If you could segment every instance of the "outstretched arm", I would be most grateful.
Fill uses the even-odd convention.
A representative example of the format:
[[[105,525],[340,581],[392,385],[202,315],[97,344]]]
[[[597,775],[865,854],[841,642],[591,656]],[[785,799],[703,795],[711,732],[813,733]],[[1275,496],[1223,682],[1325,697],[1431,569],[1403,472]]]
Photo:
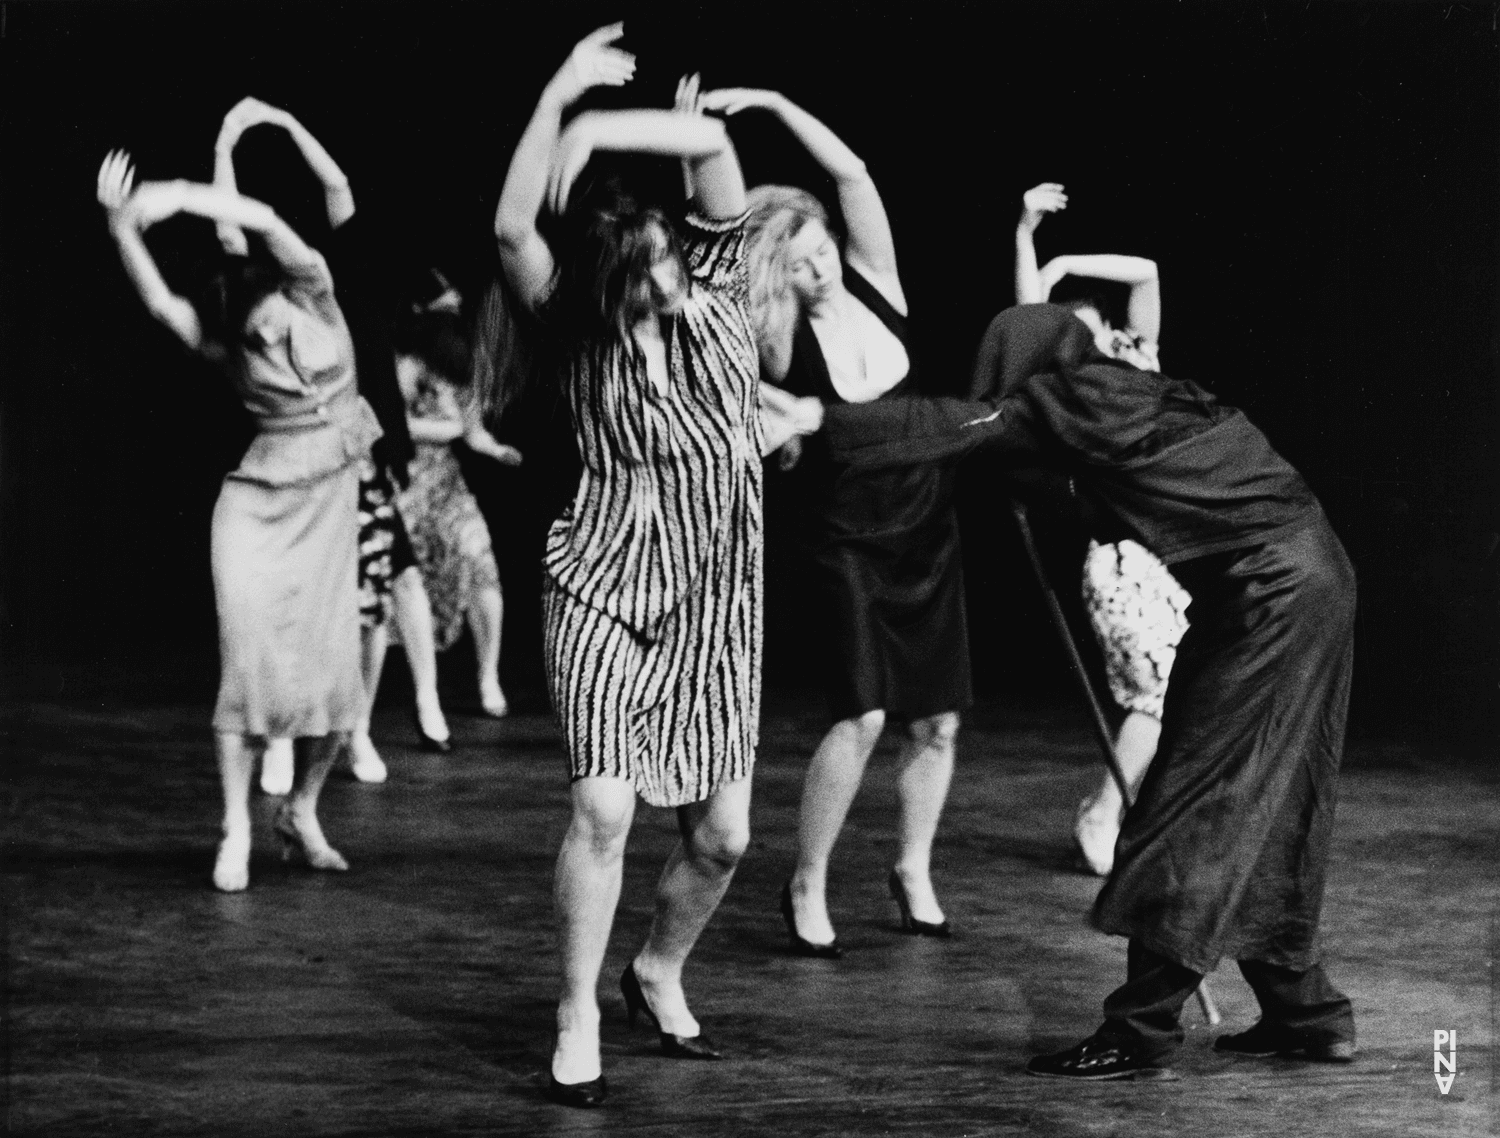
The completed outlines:
[[[1131,286],[1128,315],[1130,329],[1153,343],[1159,340],[1161,313],[1158,266],[1153,260],[1121,254],[1095,254],[1091,255],[1065,255],[1052,259],[1040,271],[1044,300],[1062,276],[1071,275],[1120,282]]]
[[[700,99],[704,109],[732,115],[746,109],[759,108],[775,114],[835,182],[848,239],[847,254],[851,262],[864,271],[902,313],[907,309],[899,279],[893,238],[883,201],[863,161],[825,124],[777,92],[740,88],[728,88],[705,93]]]
[[[1023,199],[1023,211],[1017,228],[1015,240],[1015,299],[1018,304],[1040,303],[1047,299],[1051,287],[1044,288],[1037,261],[1034,240],[1035,231],[1047,214],[1065,209],[1067,204],[1067,196],[1061,183],[1043,183],[1026,192]]]
[[[610,45],[623,34],[623,25],[618,23],[598,29],[579,42],[547,85],[514,152],[496,212],[494,227],[504,272],[524,304],[534,310],[552,289],[555,264],[550,250],[535,226],[547,192],[554,148],[559,140],[562,114],[589,88],[600,85],[621,86],[634,75],[634,56]]]

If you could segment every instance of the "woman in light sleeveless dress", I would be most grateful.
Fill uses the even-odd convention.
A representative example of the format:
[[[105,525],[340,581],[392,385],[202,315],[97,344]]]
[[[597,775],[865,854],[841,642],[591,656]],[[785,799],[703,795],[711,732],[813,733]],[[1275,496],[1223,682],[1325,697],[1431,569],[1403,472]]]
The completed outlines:
[[[292,790],[273,823],[285,856],[297,850],[314,869],[345,870],[348,864],[323,836],[316,812],[318,794],[348,734],[359,722],[363,701],[357,573],[358,468],[380,431],[372,411],[356,390],[351,341],[324,260],[263,204],[221,188],[184,182],[144,183],[132,190],[135,175],[126,154],[108,156],[98,175],[98,195],[128,275],[149,310],[191,350],[224,368],[259,430],[236,470],[226,477],[213,514],[211,556],[219,629],[221,680],[213,721],[224,802],[223,836],[212,876],[220,890],[237,891],[248,886],[251,839],[249,792],[258,741],[271,737],[295,738],[299,768]],[[256,238],[252,256],[230,256],[209,301],[198,307],[167,287],[142,238],[147,227],[180,213],[199,216]]]

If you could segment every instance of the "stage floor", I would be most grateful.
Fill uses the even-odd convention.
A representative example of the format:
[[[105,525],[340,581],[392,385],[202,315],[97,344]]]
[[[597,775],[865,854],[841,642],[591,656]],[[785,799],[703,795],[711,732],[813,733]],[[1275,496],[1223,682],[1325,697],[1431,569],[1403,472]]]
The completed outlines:
[[[417,754],[404,713],[381,711],[375,734],[393,770],[390,783],[372,788],[335,776],[324,796],[324,828],[353,865],[348,875],[316,874],[275,861],[268,825],[274,801],[259,796],[251,890],[223,896],[209,886],[219,800],[204,708],[114,707],[79,702],[21,705],[6,712],[5,979],[6,1133],[60,1135],[433,1135],[635,1133],[659,1135],[1476,1135],[1500,1131],[1500,1081],[1493,1058],[1500,776],[1370,741],[1350,746],[1324,921],[1330,975],[1354,999],[1362,1056],[1349,1068],[1219,1056],[1193,1003],[1175,1082],[1064,1085],[1024,1074],[1028,1055],[1069,1045],[1097,1026],[1100,1000],[1124,975],[1124,943],[1091,931],[1085,917],[1099,882],[1074,870],[1068,832],[1077,801],[1095,779],[1098,763],[1079,714],[980,708],[961,737],[958,773],[936,853],[935,879],[958,934],[948,943],[901,936],[885,886],[895,820],[889,748],[875,762],[838,849],[830,889],[846,959],[831,963],[790,957],[776,899],[790,868],[801,773],[825,721],[814,706],[772,705],[756,775],[752,849],[688,968],[689,998],[730,1061],[713,1065],[660,1059],[652,1032],[627,1030],[615,981],[649,923],[654,880],[676,836],[671,813],[641,808],[631,841],[622,900],[602,983],[608,1106],[599,1112],[569,1111],[542,1100],[555,990],[550,891],[552,862],[567,816],[566,770],[551,720],[532,713],[497,722],[453,715],[459,749],[447,757]],[[1253,1022],[1255,1001],[1231,964],[1213,977],[1228,1031]],[[1458,1078],[1442,1096],[1433,1075],[1433,1029],[1456,1030]]]

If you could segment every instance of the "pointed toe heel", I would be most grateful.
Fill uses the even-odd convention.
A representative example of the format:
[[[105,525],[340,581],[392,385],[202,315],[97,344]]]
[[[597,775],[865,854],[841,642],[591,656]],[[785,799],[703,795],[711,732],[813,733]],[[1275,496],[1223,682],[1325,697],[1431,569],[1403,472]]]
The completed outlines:
[[[413,708],[413,722],[418,738],[418,744],[419,750],[425,753],[446,754],[452,751],[451,737],[447,738],[437,738],[428,734],[424,726],[420,710]]]
[[[902,930],[908,934],[938,938],[949,938],[952,934],[951,926],[947,920],[937,923],[921,921],[912,916],[910,902],[903,883],[897,873],[893,869],[888,878],[889,890],[899,909]]]
[[[790,881],[784,884],[781,896],[781,910],[789,935],[791,951],[795,955],[812,958],[827,959],[839,959],[843,957],[844,951],[836,939],[825,944],[819,944],[808,941],[801,936],[797,929],[791,894]]]
[[[606,1080],[602,1073],[598,1078],[586,1082],[569,1084],[560,1082],[549,1071],[549,1081],[545,1096],[551,1101],[560,1105],[577,1108],[598,1108],[605,1103],[608,1091]]]
[[[298,829],[289,810],[284,806],[274,821],[273,829],[280,843],[282,861],[289,862],[298,853],[307,866],[313,870],[343,872],[349,869],[348,863],[338,851],[329,845],[319,829],[307,835]]]
[[[642,1014],[654,1025],[659,1034],[662,1053],[665,1057],[698,1060],[722,1060],[723,1056],[704,1033],[689,1038],[662,1030],[659,1019],[649,1006],[642,990],[632,962],[622,974],[620,982],[621,991],[625,1001],[629,1027],[634,1027],[637,1015]]]

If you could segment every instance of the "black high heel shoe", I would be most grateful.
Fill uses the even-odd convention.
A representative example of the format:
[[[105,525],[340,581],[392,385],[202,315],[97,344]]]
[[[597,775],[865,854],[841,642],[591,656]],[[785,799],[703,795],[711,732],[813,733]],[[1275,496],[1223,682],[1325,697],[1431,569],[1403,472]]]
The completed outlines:
[[[549,1081],[546,1091],[546,1097],[553,1102],[561,1105],[579,1108],[596,1108],[603,1105],[607,1096],[607,1082],[602,1074],[594,1080],[579,1083],[567,1084],[559,1082],[549,1071]]]
[[[949,922],[945,920],[940,923],[934,923],[918,920],[912,916],[909,900],[903,882],[893,869],[888,880],[889,889],[900,910],[902,930],[910,934],[939,938],[949,938],[952,934]]]
[[[621,991],[625,1001],[629,1025],[633,1027],[638,1013],[643,1012],[655,1026],[660,1037],[661,1047],[664,1057],[704,1060],[720,1060],[724,1058],[704,1033],[688,1038],[663,1031],[658,1018],[646,1001],[632,962],[622,974],[620,982]]]
[[[790,937],[792,953],[800,956],[825,959],[841,959],[844,953],[836,938],[827,944],[817,944],[803,939],[797,930],[791,894],[790,881],[784,884],[781,899],[781,910]]]
[[[450,740],[440,740],[428,735],[422,725],[420,714],[413,705],[413,722],[418,738],[418,746],[420,751],[428,753],[446,754],[452,752],[452,745]],[[568,1084],[557,1084],[561,1086],[568,1086]],[[576,1084],[582,1086],[588,1084]]]

